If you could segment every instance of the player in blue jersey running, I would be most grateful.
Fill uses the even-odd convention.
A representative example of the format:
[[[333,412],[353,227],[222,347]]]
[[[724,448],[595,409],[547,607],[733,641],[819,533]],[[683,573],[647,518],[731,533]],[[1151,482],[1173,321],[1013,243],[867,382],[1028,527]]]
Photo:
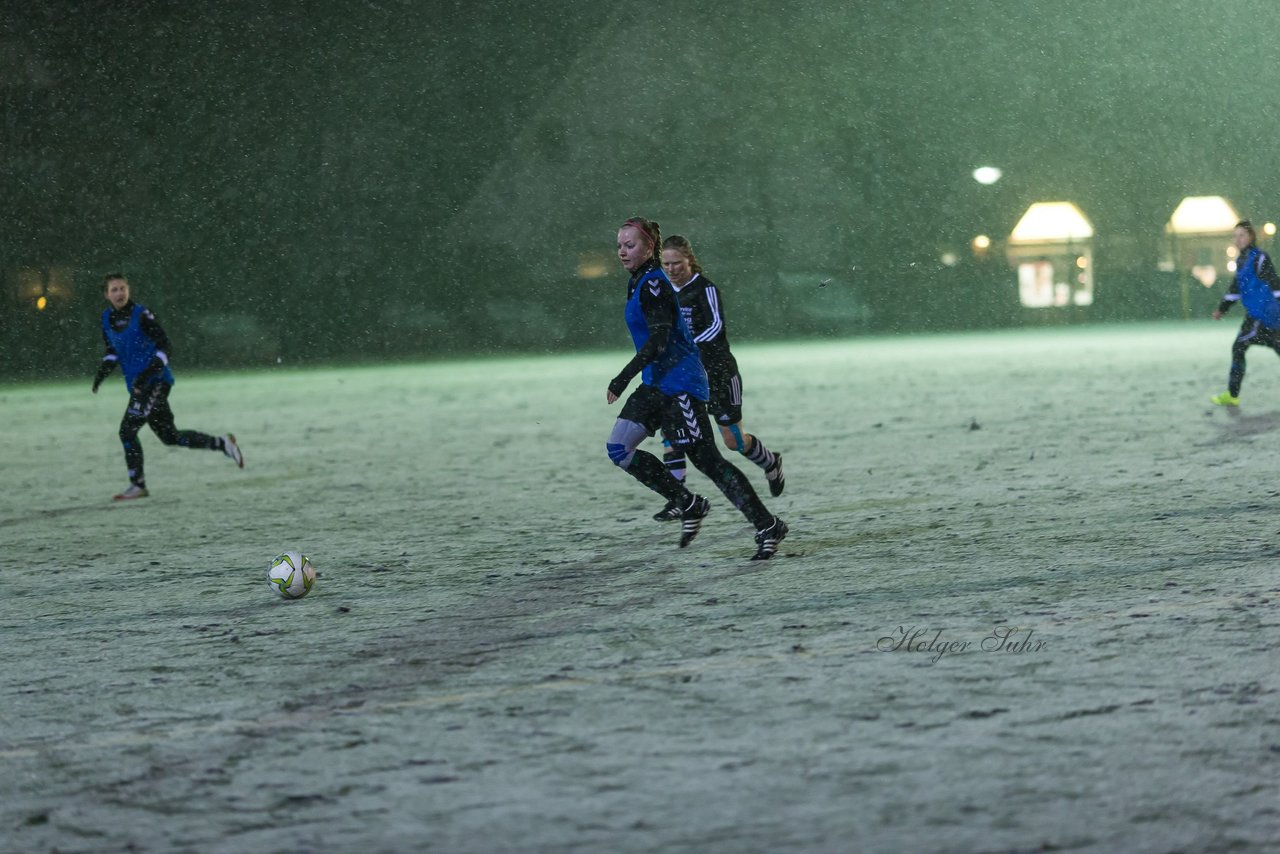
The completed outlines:
[[[680,235],[673,235],[663,240],[661,256],[663,270],[675,289],[683,317],[688,324],[708,377],[710,392],[708,412],[718,425],[724,442],[728,449],[741,454],[764,471],[772,497],[781,496],[785,485],[781,454],[770,451],[758,437],[742,429],[742,382],[736,360],[730,349],[720,291],[705,275],[688,239]],[[685,471],[685,456],[679,451],[671,447],[668,439],[664,463],[679,480]],[[679,519],[679,509],[670,503],[654,516],[656,521]]]
[[[165,445],[220,451],[243,469],[244,459],[233,434],[214,436],[191,430],[178,430],[167,398],[175,381],[169,363],[171,348],[166,334],[150,311],[131,300],[129,283],[123,274],[111,273],[104,278],[104,294],[110,305],[102,314],[102,333],[106,349],[91,388],[96,395],[101,384],[117,365],[121,367],[130,397],[119,431],[130,481],[129,487],[114,496],[114,500],[132,500],[148,496],[143,467],[143,453],[137,433],[147,423]]]
[[[1227,391],[1212,397],[1210,402],[1224,406],[1238,406],[1241,387],[1246,367],[1245,353],[1250,346],[1257,344],[1267,346],[1280,353],[1280,280],[1269,256],[1258,248],[1256,232],[1249,220],[1241,220],[1234,229],[1233,242],[1238,251],[1234,280],[1212,316],[1215,320],[1220,319],[1237,301],[1243,305],[1246,315],[1231,350],[1232,359]]]
[[[686,547],[697,534],[711,506],[706,499],[690,492],[654,455],[639,449],[641,443],[660,429],[670,438],[673,448],[679,450],[722,491],[755,527],[757,550],[752,560],[770,560],[789,530],[785,522],[768,511],[744,475],[721,455],[713,436],[707,414],[708,384],[693,337],[681,314],[675,291],[661,268],[659,250],[661,239],[658,223],[636,216],[623,223],[617,234],[618,255],[623,266],[630,274],[624,317],[638,353],[608,385],[606,400],[611,404],[618,400],[638,373],[643,383],[628,397],[605,446],[612,462],[680,508],[682,529],[679,547]]]

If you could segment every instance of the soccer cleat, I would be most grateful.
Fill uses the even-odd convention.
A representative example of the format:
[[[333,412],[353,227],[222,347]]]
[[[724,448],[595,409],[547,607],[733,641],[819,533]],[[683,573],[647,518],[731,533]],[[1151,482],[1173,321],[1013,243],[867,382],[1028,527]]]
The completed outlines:
[[[1211,403],[1221,406],[1239,406],[1239,397],[1231,394],[1228,390],[1210,398]]]
[[[239,468],[244,469],[244,458],[242,453],[238,446],[234,434],[228,433],[223,438],[224,444],[223,453],[235,462]]]
[[[775,454],[775,460],[774,465],[765,471],[771,495],[776,498],[782,494],[785,486],[785,475],[782,468],[782,454]]]
[[[789,529],[785,522],[778,517],[774,517],[772,524],[766,528],[757,532],[755,538],[758,548],[752,560],[769,560],[777,551],[779,543],[787,536]]]
[[[148,497],[149,493],[146,488],[135,484],[132,484],[122,492],[113,496],[113,500],[118,501],[124,501],[138,499]]]
[[[679,543],[680,548],[687,547],[698,534],[703,520],[709,512],[710,508],[709,500],[693,494],[691,503],[681,513],[682,531]]]
[[[681,519],[682,513],[678,502],[674,501],[669,501],[663,509],[653,515],[654,521],[675,521]]]

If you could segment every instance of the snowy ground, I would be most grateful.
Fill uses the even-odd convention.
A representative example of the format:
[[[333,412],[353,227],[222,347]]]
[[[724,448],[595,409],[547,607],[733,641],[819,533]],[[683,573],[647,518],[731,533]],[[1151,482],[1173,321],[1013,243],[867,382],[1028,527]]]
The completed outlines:
[[[108,497],[126,484],[115,430],[125,397],[118,377],[95,398],[88,383],[0,387],[0,649],[0,851],[776,851],[1275,850],[1280,844],[1280,719],[1274,651],[1280,643],[1280,361],[1255,349],[1240,412],[1213,411],[1206,398],[1223,387],[1233,325],[1208,323],[741,347],[749,428],[787,456],[788,493],[771,504],[793,527],[778,560],[751,564],[752,534],[722,496],[693,548],[675,549],[676,528],[648,520],[662,502],[608,464],[602,445],[617,411],[602,400],[624,354],[214,376],[179,375],[172,400],[181,426],[238,433],[248,458],[244,472],[214,453],[168,449],[146,434],[151,499],[120,507]],[[321,572],[316,592],[298,603],[276,600],[264,581],[269,558],[291,546],[308,552]]]

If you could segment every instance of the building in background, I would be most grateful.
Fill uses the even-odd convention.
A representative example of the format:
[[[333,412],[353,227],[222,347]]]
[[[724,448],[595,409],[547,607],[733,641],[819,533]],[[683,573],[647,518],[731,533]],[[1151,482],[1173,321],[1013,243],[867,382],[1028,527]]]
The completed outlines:
[[[1006,252],[1010,264],[1016,272],[1019,300],[1023,307],[1036,309],[1072,306],[1087,306],[1093,303],[1093,226],[1074,203],[1066,201],[1032,203],[1009,235]]]
[[[1221,287],[1218,280],[1234,274],[1234,263],[1237,252],[1232,240],[1233,229],[1240,218],[1232,204],[1221,196],[1191,196],[1181,200],[1165,227],[1165,241],[1159,266],[1162,271],[1173,273],[1176,277],[1180,293],[1181,311],[1184,318],[1199,314],[1207,304],[1216,303]]]

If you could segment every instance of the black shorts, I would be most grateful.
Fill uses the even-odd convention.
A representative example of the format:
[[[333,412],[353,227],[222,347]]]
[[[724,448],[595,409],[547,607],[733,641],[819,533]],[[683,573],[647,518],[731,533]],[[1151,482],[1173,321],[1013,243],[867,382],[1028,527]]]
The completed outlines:
[[[706,404],[686,393],[669,396],[656,387],[642,384],[625,402],[619,417],[642,425],[650,436],[661,430],[665,438],[674,446],[688,445],[709,437],[711,433]]]
[[[740,375],[735,371],[718,376],[710,381],[710,397],[707,408],[712,417],[720,424],[728,426],[739,423],[742,419],[742,385]]]
[[[1236,348],[1246,348],[1253,345],[1265,346],[1280,350],[1280,328],[1267,327],[1260,321],[1247,316],[1243,322],[1235,344]]]
[[[172,420],[172,413],[169,407],[168,398],[171,388],[169,384],[162,382],[156,382],[144,387],[134,387],[131,391],[125,417],[130,420],[136,420],[139,424],[154,420],[158,417],[161,421]]]

